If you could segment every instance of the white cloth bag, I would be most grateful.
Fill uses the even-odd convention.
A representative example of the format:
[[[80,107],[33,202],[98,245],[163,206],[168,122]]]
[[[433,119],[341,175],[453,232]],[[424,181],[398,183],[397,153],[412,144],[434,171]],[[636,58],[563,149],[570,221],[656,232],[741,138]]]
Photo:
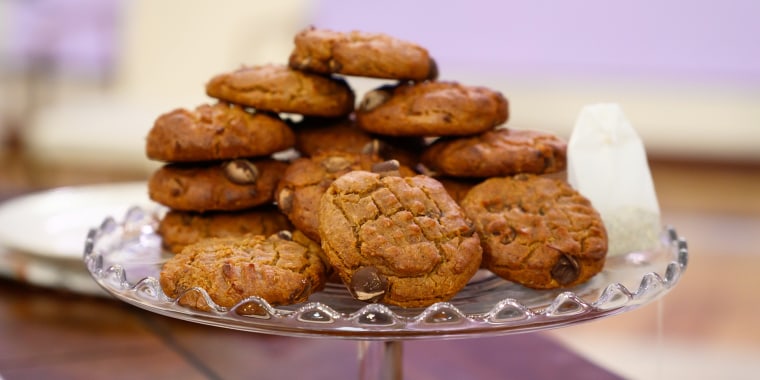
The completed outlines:
[[[618,104],[611,103],[586,105],[580,112],[569,141],[567,154],[568,166],[568,181],[578,191],[590,200],[592,204],[600,213],[608,233],[609,245],[608,255],[616,255],[650,249],[657,244],[661,228],[659,206],[643,143]]]

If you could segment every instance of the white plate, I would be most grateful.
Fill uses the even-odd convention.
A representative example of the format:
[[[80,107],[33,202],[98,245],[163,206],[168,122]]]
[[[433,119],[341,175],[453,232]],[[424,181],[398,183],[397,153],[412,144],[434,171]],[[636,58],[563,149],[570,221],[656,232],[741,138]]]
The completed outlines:
[[[104,296],[108,294],[94,281],[87,270],[78,261],[66,259],[62,260],[49,259],[41,256],[19,252],[0,247],[0,276],[24,282],[38,286],[57,289],[64,289],[76,293],[91,295]]]
[[[146,182],[130,182],[126,183],[106,184],[59,188],[18,197],[0,204],[0,245],[10,249],[54,259],[68,259],[81,260],[85,241],[89,229],[99,224],[107,216],[121,217],[131,206],[148,206],[155,205],[148,197],[148,190]]]

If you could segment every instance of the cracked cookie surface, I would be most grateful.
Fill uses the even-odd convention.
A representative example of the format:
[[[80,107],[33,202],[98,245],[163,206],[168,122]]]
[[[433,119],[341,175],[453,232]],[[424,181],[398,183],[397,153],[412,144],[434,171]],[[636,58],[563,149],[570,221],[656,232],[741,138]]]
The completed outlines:
[[[306,301],[310,294],[323,288],[325,283],[325,267],[320,257],[321,251],[319,246],[296,232],[292,234],[285,232],[266,236],[260,235],[247,235],[242,237],[206,239],[188,246],[165,263],[160,274],[160,284],[164,292],[170,297],[176,297],[195,287],[204,288],[214,302],[223,307],[230,307],[249,297],[255,296],[263,298],[272,305],[285,305]],[[210,309],[198,292],[192,291],[187,293],[179,300],[181,304],[203,310]]]
[[[505,176],[521,173],[541,174],[558,172],[566,168],[566,142],[555,135],[545,132],[503,128],[497,128],[478,135],[467,137],[443,138],[436,141],[425,150],[421,158],[422,163],[429,169],[437,173],[457,177],[466,177],[481,178]]]
[[[319,220],[317,215],[321,197],[333,181],[339,177],[353,170],[371,170],[372,166],[383,161],[378,156],[340,151],[327,150],[318,152],[309,158],[300,158],[291,163],[280,180],[275,191],[275,201],[282,212],[286,215],[296,228],[315,241],[320,242],[320,237],[318,229]],[[403,170],[408,175],[412,174],[410,169]]]
[[[210,212],[204,213],[170,210],[160,220],[157,231],[162,238],[162,244],[173,253],[178,253],[186,246],[206,238],[242,236],[248,234],[264,235],[268,236],[279,231],[293,229],[286,216],[279,211],[274,205],[262,206],[235,212]]]
[[[351,292],[359,299],[376,301],[404,307],[421,307],[448,300],[464,287],[480,266],[482,255],[480,241],[469,220],[439,182],[429,177],[420,175],[412,177],[385,176],[365,171],[354,171],[340,177],[332,183],[321,199],[319,214],[319,231],[325,256]],[[363,284],[375,284],[368,290]]]
[[[507,121],[508,117],[508,102],[501,93],[484,87],[463,85],[456,82],[437,82],[405,83],[394,86],[383,86],[365,94],[356,112],[358,125],[367,132],[395,136],[456,136],[476,134],[493,128]]]
[[[379,33],[369,33],[357,31],[341,32],[310,27],[298,33],[294,38],[295,47],[289,58],[289,66],[295,69],[324,74],[336,73],[348,75],[390,79],[411,80],[435,79],[437,75],[437,66],[427,50],[419,45]]]
[[[146,139],[146,154],[149,159],[170,162],[187,162],[232,159],[243,157],[265,156],[292,147],[295,142],[295,136],[286,123],[275,116],[263,113],[250,113],[237,106],[221,102],[211,105],[205,104],[197,107],[193,110],[177,109],[162,115],[157,118]]]
[[[483,244],[483,266],[503,278],[531,288],[546,289],[572,286],[583,283],[602,270],[607,252],[607,235],[600,216],[589,201],[564,181],[526,174],[516,176],[491,178],[472,188],[460,203],[473,222]]]
[[[269,64],[257,66],[245,66],[232,72],[220,74],[212,78],[206,85],[206,92],[209,96],[229,102],[251,107],[258,110],[280,113],[293,113],[312,116],[333,117],[344,116],[352,112],[354,107],[354,92],[343,79],[313,74],[291,69],[284,65]]]
[[[167,164],[157,169],[148,180],[148,192],[151,199],[172,209],[186,211],[228,211],[241,210],[272,202],[274,189],[288,165],[287,163],[269,159],[259,159],[257,160],[241,160],[186,164]],[[244,182],[231,175],[227,169],[229,163],[247,162],[256,167],[255,171],[241,172],[245,174],[253,174],[248,182]]]

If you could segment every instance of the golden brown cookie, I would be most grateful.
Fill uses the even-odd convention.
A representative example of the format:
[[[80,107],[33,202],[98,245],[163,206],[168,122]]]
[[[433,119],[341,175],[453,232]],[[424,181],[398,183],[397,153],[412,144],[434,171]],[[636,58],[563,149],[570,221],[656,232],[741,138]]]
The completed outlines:
[[[311,156],[319,152],[333,150],[364,154],[374,154],[386,160],[396,159],[401,165],[412,168],[418,164],[420,153],[426,146],[423,139],[418,137],[391,137],[370,134],[357,127],[354,117],[336,119],[314,118],[305,118],[300,122],[294,125],[294,130],[296,134],[295,148],[305,156]]]
[[[374,139],[371,135],[356,127],[355,122],[352,117],[338,118],[322,118],[306,117],[298,123],[293,124],[293,129],[296,136],[295,149],[305,156],[311,156],[323,151],[335,150],[356,153],[361,153],[365,151],[365,147],[369,146]]]
[[[442,184],[448,193],[456,202],[460,202],[472,188],[480,182],[480,180],[476,180],[465,178],[441,177],[433,177]]]
[[[291,230],[292,226],[285,215],[272,205],[268,205],[235,212],[214,212],[202,213],[172,210],[168,211],[159,222],[157,232],[161,236],[164,247],[174,253],[178,253],[186,246],[203,239],[215,237],[233,237],[251,234],[268,236],[282,230]]]
[[[482,252],[478,235],[462,210],[438,181],[423,175],[405,178],[362,171],[352,171],[334,181],[321,199],[319,213],[319,229],[324,253],[351,293],[359,300],[376,301],[404,307],[423,307],[450,299],[464,287],[480,266]]]
[[[484,267],[504,278],[531,288],[546,289],[572,286],[583,283],[602,270],[607,252],[607,235],[600,216],[588,200],[563,181],[527,174],[522,174],[512,177],[499,177],[489,179],[474,187],[460,203],[474,223],[482,242]]]
[[[382,160],[376,156],[364,154],[358,154],[341,151],[321,151],[309,158],[300,158],[294,161],[286,170],[277,186],[275,193],[275,201],[282,212],[286,214],[295,227],[313,240],[320,242],[320,236],[318,230],[318,215],[319,201],[330,184],[338,177],[353,170],[370,170],[376,165],[380,164]],[[404,174],[411,175],[411,169],[405,169]]]
[[[228,211],[241,210],[273,202],[274,188],[289,164],[269,159],[248,160],[239,159],[231,161],[185,164],[167,164],[156,170],[148,181],[149,195],[151,199],[172,209],[186,211]]]
[[[250,297],[260,297],[273,305],[287,305],[306,301],[310,294],[323,288],[325,281],[324,265],[320,256],[320,248],[316,243],[301,239],[295,239],[290,232],[283,232],[266,237],[261,235],[248,235],[241,237],[215,238],[203,240],[188,246],[165,263],[160,274],[160,283],[163,290],[169,297],[179,297],[185,292],[195,287],[203,288],[215,303],[224,307],[231,307]],[[198,292],[189,292],[179,299],[180,304],[203,310],[210,309]]]
[[[437,66],[426,49],[416,44],[398,39],[384,34],[353,31],[347,33],[309,27],[295,35],[295,47],[289,58],[290,68],[324,74],[335,73],[368,77],[419,81],[436,78],[438,74]]]
[[[249,113],[238,106],[222,102],[212,105],[200,105],[192,111],[185,109],[176,109],[157,118],[146,139],[146,154],[149,159],[171,162],[186,162],[233,159],[244,157],[266,156],[293,146],[295,141],[294,134],[286,124],[276,116],[263,113]]]
[[[396,86],[383,86],[365,94],[356,112],[358,126],[371,133],[396,136],[456,136],[476,134],[493,128],[507,121],[508,115],[508,104],[506,98],[499,92],[483,87],[462,85],[455,82],[423,82],[419,83],[403,83]]]
[[[293,70],[286,66],[270,64],[260,66],[244,67],[229,73],[223,73],[212,78],[206,85],[206,93],[210,96],[218,99],[251,107],[260,110],[281,113],[293,113],[305,115],[328,117],[344,116],[352,112],[354,107],[354,93],[345,80]]]
[[[521,173],[543,174],[559,172],[566,168],[566,142],[552,133],[529,130],[498,128],[475,136],[439,139],[429,146],[422,155],[421,161],[430,170],[439,174],[458,177],[469,177],[482,178],[511,175]]]

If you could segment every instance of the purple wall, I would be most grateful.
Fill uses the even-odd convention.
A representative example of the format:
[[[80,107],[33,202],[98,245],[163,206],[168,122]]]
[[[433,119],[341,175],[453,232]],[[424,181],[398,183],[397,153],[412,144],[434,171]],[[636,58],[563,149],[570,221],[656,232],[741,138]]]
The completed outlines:
[[[119,52],[118,37],[123,0],[39,0],[35,1],[10,1],[7,5],[6,14],[0,14],[0,38],[7,40],[0,42],[0,46],[7,45],[7,57],[2,56],[0,63],[18,69],[31,65],[52,65],[41,69],[49,70],[53,69],[91,75],[111,70]]]
[[[416,42],[428,48],[438,61],[444,76],[446,66],[462,69],[498,70],[507,76],[607,76],[705,82],[720,81],[755,86],[760,84],[760,1],[748,0],[720,1],[688,0],[666,1],[650,0],[622,2],[605,0],[570,1],[552,1],[544,0],[519,2],[476,0],[452,2],[426,0],[420,1],[387,0],[374,1],[320,0],[313,20],[316,26],[342,30],[358,29],[370,32],[382,32]]]

